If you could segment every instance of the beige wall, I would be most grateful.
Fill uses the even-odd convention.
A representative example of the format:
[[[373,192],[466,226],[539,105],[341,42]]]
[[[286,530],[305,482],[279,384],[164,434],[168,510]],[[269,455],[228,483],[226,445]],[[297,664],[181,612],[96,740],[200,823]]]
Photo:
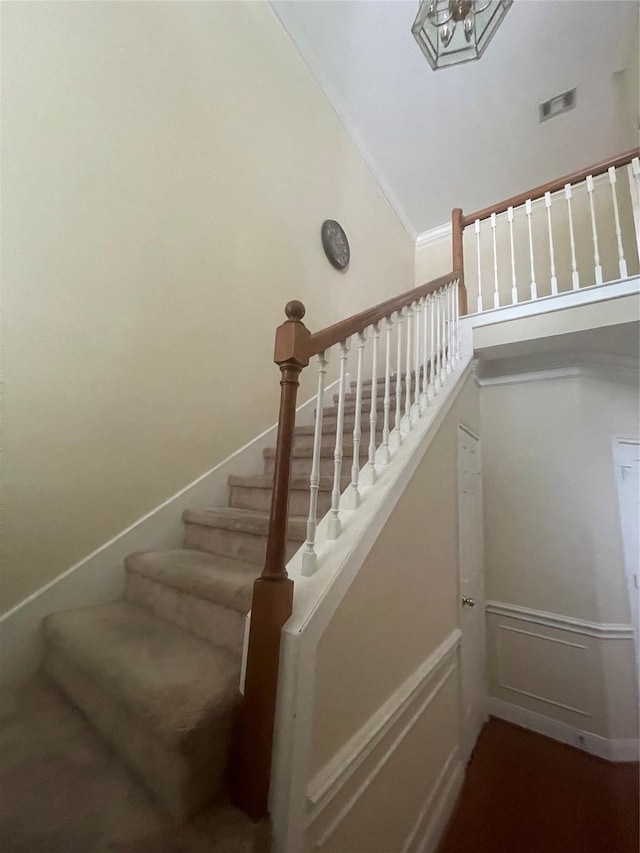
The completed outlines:
[[[3,131],[4,427],[4,529],[3,610],[19,601],[271,424],[277,414],[278,374],[272,363],[273,334],[289,298],[305,301],[309,328],[317,329],[411,286],[414,246],[267,3],[2,3]],[[351,242],[352,260],[347,273],[333,271],[323,254],[318,231],[325,218],[341,220]]]
[[[317,652],[310,777],[318,773],[457,627],[458,616],[457,583],[458,532],[457,527],[457,425],[460,420],[477,431],[479,424],[478,390],[470,377],[447,416],[321,640]],[[371,785],[324,843],[323,850],[399,850],[432,787],[446,756],[459,747],[459,700],[456,673],[424,712],[429,717],[415,726],[402,747],[408,755],[438,755],[437,762],[421,761],[410,773],[392,758],[376,775],[375,785]],[[321,838],[335,817],[330,808],[315,818],[309,839]],[[384,795],[386,832],[381,832],[379,806]],[[400,785],[411,796],[397,796]],[[402,729],[401,720],[393,730],[396,736]]]
[[[638,385],[588,376],[482,387],[481,396],[487,599],[601,625],[630,623],[630,617],[613,464],[613,436],[638,434]],[[491,695],[532,712],[607,738],[637,738],[637,690],[632,639],[607,639],[582,633],[575,623],[563,629],[549,628],[534,617],[527,622],[495,614],[488,617],[488,655]]]

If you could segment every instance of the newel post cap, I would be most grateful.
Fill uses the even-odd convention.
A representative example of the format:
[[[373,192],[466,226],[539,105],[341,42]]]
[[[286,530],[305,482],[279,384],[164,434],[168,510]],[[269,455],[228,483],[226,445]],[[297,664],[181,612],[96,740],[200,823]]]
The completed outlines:
[[[308,342],[311,334],[302,321],[306,311],[304,304],[297,300],[291,300],[285,307],[285,313],[288,319],[277,328],[276,335],[274,358],[275,363],[281,365],[289,362],[304,367],[309,364],[309,349]]]

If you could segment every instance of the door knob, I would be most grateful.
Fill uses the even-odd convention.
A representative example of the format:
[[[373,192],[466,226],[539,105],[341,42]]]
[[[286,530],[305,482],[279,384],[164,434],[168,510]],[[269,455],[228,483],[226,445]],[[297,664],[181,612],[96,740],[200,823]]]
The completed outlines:
[[[476,605],[476,601],[470,597],[464,596],[462,598],[462,605],[464,606],[468,606],[473,607]]]

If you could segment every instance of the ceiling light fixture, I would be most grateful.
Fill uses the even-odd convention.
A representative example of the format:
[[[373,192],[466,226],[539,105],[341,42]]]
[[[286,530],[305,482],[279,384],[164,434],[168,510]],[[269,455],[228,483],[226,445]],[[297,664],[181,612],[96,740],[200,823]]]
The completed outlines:
[[[480,58],[514,0],[422,0],[412,28],[412,32],[433,70]]]

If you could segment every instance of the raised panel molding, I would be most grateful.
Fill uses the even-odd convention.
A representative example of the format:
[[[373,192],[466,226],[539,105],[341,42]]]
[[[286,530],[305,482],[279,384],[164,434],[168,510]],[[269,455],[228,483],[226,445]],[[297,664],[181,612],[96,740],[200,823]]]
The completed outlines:
[[[633,639],[633,625],[624,623],[598,623],[512,604],[491,600],[486,602],[485,609],[487,613],[505,616],[509,618],[532,623],[601,639]]]
[[[365,793],[403,741],[407,737],[445,685],[457,673],[457,650],[462,634],[457,628],[402,685],[310,782],[307,791],[308,812],[306,822],[307,828],[315,823],[348,783],[383,742],[386,736],[397,729],[397,734],[364,774],[355,790],[318,838],[315,847],[320,850],[335,832]],[[430,791],[403,846],[403,853],[431,850],[439,837],[453,806],[463,778],[463,767],[456,747],[448,756]]]

